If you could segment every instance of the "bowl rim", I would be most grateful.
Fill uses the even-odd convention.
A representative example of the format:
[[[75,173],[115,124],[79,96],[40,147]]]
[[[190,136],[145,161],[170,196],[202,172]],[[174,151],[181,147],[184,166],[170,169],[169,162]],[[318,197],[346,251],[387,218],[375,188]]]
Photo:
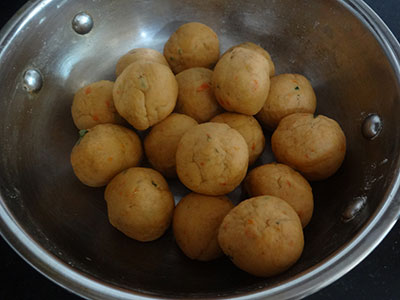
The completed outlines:
[[[384,200],[367,223],[363,226],[352,240],[316,265],[292,278],[273,286],[238,295],[220,296],[221,299],[236,299],[240,300],[269,298],[274,299],[299,299],[311,294],[334,282],[352,269],[374,250],[392,228],[400,216],[400,177],[400,160],[397,158],[396,169],[393,179],[384,196]],[[135,291],[122,288],[101,281],[90,275],[75,269],[48,251],[33,239],[29,235],[19,224],[5,204],[0,194],[0,234],[13,250],[30,265],[47,278],[69,291],[87,299],[118,299],[122,300],[135,299],[163,299],[158,295],[143,291]],[[362,22],[375,37],[385,52],[400,84],[400,44],[390,30],[376,13],[362,0],[335,0]],[[23,6],[17,12],[0,31],[0,58],[9,44],[28,21],[55,0],[30,0]]]

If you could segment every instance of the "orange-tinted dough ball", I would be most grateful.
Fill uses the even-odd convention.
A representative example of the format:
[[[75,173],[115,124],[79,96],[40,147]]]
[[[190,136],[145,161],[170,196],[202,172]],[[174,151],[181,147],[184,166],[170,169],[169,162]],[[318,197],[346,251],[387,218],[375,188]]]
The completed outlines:
[[[173,110],[175,106],[178,93],[178,85],[174,75],[169,68],[164,65],[158,63],[144,62],[136,62],[129,65],[116,80],[113,91],[113,94],[115,106],[120,115],[124,118],[134,127],[139,130],[144,130],[166,118]]]
[[[119,124],[123,123],[123,120],[116,110],[114,104],[112,91],[113,93],[114,82],[103,80],[101,81],[95,82],[84,87],[77,91],[74,97],[71,110],[73,120],[77,128],[82,129],[89,129],[99,124],[110,123]]]
[[[203,24],[195,22],[187,23],[181,26],[173,33],[164,46],[164,54],[171,68],[175,74],[187,69],[195,67],[201,67],[210,68],[216,63],[219,58],[219,41],[215,32],[209,27]]]
[[[190,129],[184,134],[179,143],[176,154],[176,164],[178,177],[185,186],[195,192],[208,195],[223,195],[232,191],[239,185],[246,175],[248,163],[248,149],[245,140],[239,132],[225,124],[215,123],[203,123]]]
[[[180,200],[174,212],[173,221],[173,230],[176,241],[181,250],[190,258],[202,261],[207,261],[215,259],[223,254],[218,243],[217,236],[219,227],[224,217],[234,206],[230,200],[225,196],[207,196],[194,193],[191,193]]]
[[[141,160],[143,152],[141,142],[136,133],[128,129],[118,125],[112,124],[99,124],[83,133],[81,138],[73,148],[70,159],[75,174],[81,182],[89,186],[96,187],[104,186],[117,174],[125,169],[138,165]]]
[[[302,252],[304,245],[304,240],[301,222],[297,214],[291,206],[286,202],[279,198],[271,196],[260,196],[245,200],[229,212],[224,219],[219,229],[218,240],[221,248],[225,254],[229,256],[232,261],[236,266],[245,271],[256,276],[267,277],[279,274],[291,267],[299,258]]]
[[[109,222],[116,228],[129,237],[141,241],[151,241],[160,237],[168,228],[172,219],[174,207],[174,200],[167,183],[160,173],[152,169],[135,167],[125,170],[112,179],[105,191],[105,199],[107,203]]]
[[[214,92],[219,104],[227,111],[240,113],[249,115],[253,115],[259,112],[263,106],[267,98],[270,88],[269,65],[268,61],[263,56],[252,50],[239,47],[227,53],[218,61],[213,73],[212,81]]]
[[[264,105],[260,112],[256,116],[260,122],[270,129],[275,129],[281,119],[289,114],[302,112],[314,114],[316,107],[316,97],[310,82],[304,76],[297,74],[282,74],[277,76],[272,77],[271,80],[270,92]]]
[[[324,116],[320,115],[316,117],[314,115],[306,113],[294,113],[282,119],[272,136],[271,141],[272,150],[277,160],[278,161],[288,165],[297,170],[308,180],[322,180],[327,178],[334,174],[341,165],[344,159],[346,151],[346,138],[339,124],[334,120]]]

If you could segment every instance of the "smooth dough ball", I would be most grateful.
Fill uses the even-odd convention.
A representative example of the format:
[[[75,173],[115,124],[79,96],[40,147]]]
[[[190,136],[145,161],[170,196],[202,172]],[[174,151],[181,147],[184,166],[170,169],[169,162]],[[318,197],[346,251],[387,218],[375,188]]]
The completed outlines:
[[[77,128],[82,129],[89,129],[99,124],[110,123],[119,124],[123,123],[123,120],[116,110],[114,105],[113,96],[113,92],[114,82],[103,80],[101,81],[95,82],[84,87],[77,91],[74,97],[71,110],[73,120]]]
[[[144,147],[147,158],[153,167],[167,177],[176,177],[176,159],[175,159],[177,147],[180,140],[184,133],[189,129],[197,125],[196,121],[190,117],[182,114],[172,113],[172,114],[152,128],[150,132],[146,137],[144,141]]]
[[[176,241],[181,250],[190,258],[202,261],[209,261],[220,257],[223,253],[218,243],[217,236],[219,227],[223,219],[226,215],[234,206],[230,200],[225,196],[207,196],[194,193],[191,193],[180,200],[174,212],[173,221],[173,230]]]
[[[148,48],[137,48],[131,50],[120,58],[117,63],[116,68],[116,76],[118,77],[124,70],[127,67],[132,63],[139,61],[144,62],[144,61],[151,62],[159,63],[169,67],[168,63],[163,55],[159,52],[155,50]]]
[[[222,223],[219,230],[218,239],[220,246],[225,254],[229,257],[236,266],[245,271],[256,276],[265,277],[273,276],[282,273],[293,265],[300,258],[304,245],[304,240],[301,222],[298,216],[291,206],[283,200],[279,198],[271,196],[259,196],[244,201],[234,208],[227,214]]]
[[[344,159],[346,151],[346,138],[344,133],[338,123],[334,120],[324,116],[320,115],[315,118],[313,114],[303,113],[294,113],[282,119],[272,136],[271,141],[272,150],[277,160],[299,171],[303,176],[309,180],[322,180],[327,178],[334,174],[341,165]]]
[[[259,46],[254,43],[250,42],[245,42],[238,45],[232,47],[227,50],[223,55],[225,55],[225,53],[227,53],[238,47],[249,49],[255,51],[267,59],[269,63],[269,74],[270,76],[274,76],[275,74],[275,66],[270,55],[266,50]]]
[[[183,136],[178,145],[176,156],[176,165],[178,177],[185,186],[195,192],[207,195],[223,195],[232,191],[239,185],[246,175],[248,164],[248,150],[246,142],[239,132],[225,124],[215,123],[203,123],[188,130]]]
[[[284,164],[270,163],[258,167],[249,172],[245,180],[245,188],[251,197],[266,195],[271,195],[283,199],[292,206],[300,218],[303,228],[308,224],[312,216],[314,204],[312,190],[311,186],[302,175]]]
[[[167,183],[160,173],[152,169],[135,167],[125,170],[116,176],[107,186],[105,193],[105,199],[107,203],[109,222],[116,228],[129,237],[141,241],[152,241],[162,236],[169,226],[172,219],[174,207],[174,200]]]
[[[125,169],[136,166],[140,163],[143,153],[141,142],[136,133],[119,125],[111,124],[100,124],[90,129],[80,131],[81,137],[73,148],[70,158],[74,173],[82,183],[92,187],[98,187],[106,185],[114,176]]]
[[[178,98],[175,111],[188,115],[200,123],[207,122],[213,117],[223,112],[223,110],[218,103],[214,95],[212,87],[212,76],[213,72],[211,70],[204,68],[190,68],[176,75],[179,88]]]
[[[302,112],[307,113],[314,113],[316,109],[316,97],[310,82],[304,76],[297,74],[280,74],[282,75],[275,76],[271,78],[271,84],[269,94],[265,103],[262,109],[256,116],[260,122],[270,129],[275,129],[279,122],[282,118],[293,113],[298,113]]]
[[[191,22],[192,23],[187,23],[181,26],[173,33],[164,46],[164,54],[174,73],[178,73],[184,70],[195,67],[201,67],[210,68],[218,61],[220,52],[219,47],[219,41],[216,33],[209,27],[201,23]]]
[[[241,114],[233,113],[223,113],[213,118],[211,121],[212,122],[224,123],[228,125],[232,128],[237,130],[244,138],[247,144],[249,153],[249,165],[253,164],[262,153],[264,149],[265,145],[265,138],[261,127],[255,118],[251,116]]]
[[[252,50],[239,47],[227,53],[218,61],[213,73],[212,82],[215,95],[220,105],[229,112],[236,112],[249,115],[253,115],[259,112],[263,106],[269,93],[270,86],[269,67],[269,63],[263,56]]]
[[[115,106],[120,115],[124,118],[134,127],[139,130],[144,130],[166,118],[173,110],[176,103],[178,92],[178,85],[174,75],[169,68],[158,63],[140,62],[136,62],[128,66],[117,79],[114,86],[113,93]]]

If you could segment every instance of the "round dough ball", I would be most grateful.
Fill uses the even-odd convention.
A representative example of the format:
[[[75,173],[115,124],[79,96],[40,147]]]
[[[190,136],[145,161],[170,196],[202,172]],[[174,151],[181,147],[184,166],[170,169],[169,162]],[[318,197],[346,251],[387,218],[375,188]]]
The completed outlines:
[[[77,91],[74,97],[71,110],[73,120],[77,128],[82,129],[89,129],[99,124],[110,123],[119,124],[123,123],[123,120],[116,110],[114,104],[113,97],[113,93],[114,82],[103,80],[101,81],[95,82],[84,87]]]
[[[275,66],[270,55],[266,50],[259,46],[254,43],[250,42],[245,42],[238,45],[232,47],[227,50],[223,55],[224,55],[229,52],[238,47],[244,48],[255,51],[267,59],[269,63],[269,74],[270,76],[274,76],[275,74]]]
[[[245,188],[251,197],[265,195],[270,195],[280,198],[290,204],[294,209],[300,218],[303,228],[308,224],[312,216],[314,204],[312,190],[311,186],[302,175],[284,164],[270,163],[258,167],[249,172],[245,180]]]
[[[241,113],[249,115],[253,115],[259,112],[263,106],[268,95],[270,86],[269,67],[268,61],[261,55],[254,51],[239,47],[224,55],[218,62],[214,70],[212,80],[214,92],[219,104],[228,111]]]
[[[135,167],[125,170],[112,179],[105,191],[105,199],[107,203],[109,222],[116,228],[129,237],[141,241],[152,241],[162,236],[169,226],[172,219],[174,207],[174,200],[167,183],[160,173],[152,169]]]
[[[164,46],[164,54],[174,73],[178,73],[184,70],[195,67],[201,67],[210,68],[218,61],[220,52],[219,51],[219,41],[216,33],[209,27],[201,23],[191,22],[192,23],[187,23],[181,26],[173,33]]]
[[[180,200],[174,212],[173,221],[173,230],[176,241],[181,250],[190,258],[202,261],[209,261],[220,257],[223,253],[218,243],[217,236],[219,227],[223,219],[226,215],[234,206],[230,200],[225,196],[214,197],[191,193]]]
[[[211,70],[204,68],[190,68],[176,75],[177,82],[179,87],[178,98],[175,111],[188,115],[200,123],[206,122],[223,111],[223,110],[219,105],[214,95],[212,87],[212,76],[213,72]]]
[[[246,175],[248,164],[248,151],[246,142],[239,132],[225,124],[215,123],[203,123],[188,130],[183,136],[178,145],[176,156],[176,165],[178,177],[185,186],[195,192],[207,195],[223,195],[232,191],[239,185]]]
[[[184,133],[189,129],[197,125],[196,121],[190,117],[182,114],[172,113],[172,114],[152,128],[150,132],[146,137],[144,141],[144,147],[147,158],[153,167],[167,177],[176,177],[176,159],[175,159],[177,147],[180,140]]]
[[[143,62],[145,61],[149,62],[153,62],[165,65],[165,66],[169,67],[168,63],[163,55],[159,52],[155,50],[148,48],[136,48],[131,50],[120,58],[116,66],[116,76],[118,77],[124,70],[127,67],[132,63],[139,61]]]
[[[142,62],[135,62],[128,66],[117,79],[114,86],[113,93],[115,106],[120,115],[124,118],[134,127],[139,130],[144,130],[166,118],[173,110],[176,103],[178,92],[178,85],[174,75],[169,68],[158,63]]]
[[[265,145],[265,138],[261,127],[255,118],[252,116],[234,113],[223,113],[213,118],[210,122],[224,123],[228,125],[232,128],[237,130],[244,138],[246,142],[248,147],[249,157],[249,165],[253,164],[262,153],[264,149]]]
[[[299,171],[303,176],[309,180],[322,180],[327,178],[334,174],[341,165],[344,159],[346,151],[346,138],[341,128],[337,122],[327,117],[320,115],[315,118],[313,114],[303,113],[294,113],[282,119],[272,136],[271,141],[272,150],[277,160]]]
[[[262,109],[256,116],[260,122],[270,129],[275,129],[279,122],[282,118],[293,113],[298,113],[302,112],[307,113],[314,113],[316,109],[316,97],[310,82],[304,76],[297,74],[280,74],[282,75],[275,76],[271,78],[271,84],[269,94],[265,103]]]
[[[106,185],[114,176],[125,169],[138,165],[142,158],[143,152],[141,142],[136,133],[119,125],[111,124],[100,124],[90,129],[80,131],[81,137],[73,148],[70,158],[74,173],[82,183],[92,187],[98,187]]]
[[[298,216],[291,206],[283,200],[279,198],[271,196],[259,196],[244,201],[234,208],[227,214],[222,223],[219,230],[218,239],[220,246],[225,254],[229,256],[232,261],[236,266],[245,271],[256,276],[265,277],[273,276],[282,273],[293,265],[300,258],[304,245],[304,240],[301,222]]]

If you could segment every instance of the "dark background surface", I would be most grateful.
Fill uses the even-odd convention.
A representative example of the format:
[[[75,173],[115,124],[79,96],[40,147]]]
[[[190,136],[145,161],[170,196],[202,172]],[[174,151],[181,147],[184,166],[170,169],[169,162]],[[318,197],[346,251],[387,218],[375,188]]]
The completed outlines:
[[[400,222],[398,222],[381,244],[358,266],[340,279],[307,299],[317,300],[324,299],[400,299]],[[11,249],[5,241],[0,238],[0,299],[30,299],[34,300],[53,299],[68,299],[77,300],[81,299],[53,283],[37,272],[26,263]],[[365,0],[373,8],[389,27],[397,38],[400,39],[400,0]],[[27,0],[0,0],[0,27],[2,27]]]

